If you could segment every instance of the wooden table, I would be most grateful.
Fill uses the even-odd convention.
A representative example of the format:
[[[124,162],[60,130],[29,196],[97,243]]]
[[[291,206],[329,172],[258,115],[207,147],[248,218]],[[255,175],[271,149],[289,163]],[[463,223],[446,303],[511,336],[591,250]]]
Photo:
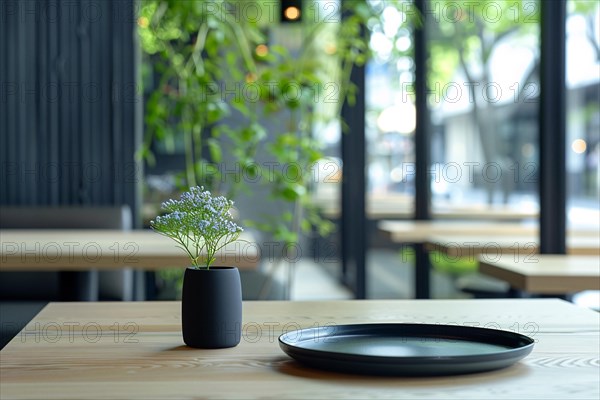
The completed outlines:
[[[426,247],[429,250],[437,250],[447,255],[450,259],[454,258],[465,257],[471,259],[482,253],[505,255],[505,254],[516,255],[517,258],[530,259],[539,253],[539,242],[537,237],[532,235],[509,236],[507,235],[455,235],[453,236],[432,236],[427,240]],[[567,238],[567,253],[574,255],[583,255],[600,256],[600,236],[576,235],[569,235]]]
[[[415,298],[420,299],[430,298],[430,268],[429,255],[425,244],[431,236],[442,235],[446,237],[453,237],[459,234],[466,234],[482,236],[493,234],[503,234],[511,236],[517,234],[527,234],[534,235],[537,231],[537,225],[529,223],[493,222],[473,221],[399,221],[383,220],[378,225],[379,230],[391,241],[402,245],[412,245],[415,249]]]
[[[417,298],[429,298],[430,292],[430,267],[427,251],[438,250],[453,258],[464,256],[473,258],[481,252],[497,248],[494,241],[505,246],[501,249],[506,253],[514,247],[523,254],[530,254],[538,252],[537,238],[539,229],[537,224],[531,223],[468,221],[401,221],[383,220],[378,225],[379,230],[390,240],[401,245],[413,244],[416,250],[415,275],[415,293]],[[597,229],[571,229],[568,233],[575,254],[598,254],[599,242],[599,233]],[[467,247],[473,241],[480,245],[469,253]],[[524,240],[521,247],[515,247],[515,240]],[[463,246],[458,245],[463,242]]]
[[[116,270],[127,268],[143,271],[171,268],[184,268],[191,264],[188,256],[174,241],[151,230],[124,231],[120,230],[20,230],[6,229],[0,231],[0,271],[61,271],[60,278],[75,283],[63,286],[71,289],[61,295],[70,300],[93,301],[98,300],[98,270]],[[236,266],[241,269],[256,269],[260,259],[260,252],[251,235],[244,233],[241,237],[242,241],[234,242],[219,251],[216,257],[215,265]]]
[[[565,294],[588,290],[600,290],[600,257],[596,256],[548,255],[536,254],[531,260],[515,259],[514,255],[505,255],[496,260],[484,255],[479,255],[479,271],[483,273],[508,282],[513,288],[531,293],[546,294]]]
[[[146,270],[153,270],[167,268],[182,268],[190,265],[189,257],[174,241],[151,230],[122,231],[118,230],[0,230],[0,271],[88,270],[93,269],[113,270],[128,267]],[[252,237],[246,233],[240,238],[249,242],[234,242],[218,252],[215,265],[230,265],[246,269],[255,269],[260,259],[258,244],[252,242]]]
[[[257,398],[284,399],[408,398],[439,399],[598,399],[600,395],[599,363],[600,359],[600,314],[554,299],[517,299],[509,300],[337,301],[333,302],[244,302],[243,338],[240,345],[232,349],[204,350],[187,348],[183,343],[180,330],[180,302],[94,303],[50,303],[0,354],[0,399],[161,399],[208,398],[212,399]],[[338,324],[376,322],[444,323],[498,328],[526,333],[537,340],[533,352],[519,363],[502,370],[462,376],[418,378],[359,376],[313,370],[296,363],[280,350],[276,339],[280,333],[298,328]]]
[[[509,235],[513,236],[526,235],[536,235],[538,231],[538,224],[530,223],[500,222],[468,221],[448,221],[444,220],[424,221],[404,221],[384,220],[378,223],[379,230],[391,241],[395,243],[423,243],[433,236],[476,235],[486,236],[489,235]]]
[[[534,234],[537,230],[537,226],[533,224],[498,222],[492,223],[488,222],[460,221],[395,221],[385,220],[378,223],[378,228],[390,240],[401,245],[412,245],[415,250],[415,298],[420,299],[430,298],[430,264],[428,251],[424,245],[431,236],[442,235],[453,237],[458,234],[487,235],[495,233],[503,233],[507,235],[522,234]]]
[[[432,205],[432,215],[436,218],[456,220],[457,219],[500,221],[518,221],[537,218],[539,214],[538,209],[525,209],[517,206],[478,204],[467,206],[455,205],[448,203]],[[376,220],[398,218],[412,218],[414,214],[414,196],[398,193],[368,193],[366,199],[366,214],[368,219]],[[326,218],[340,218],[341,212],[341,201],[338,193],[331,190],[314,194],[312,200]]]

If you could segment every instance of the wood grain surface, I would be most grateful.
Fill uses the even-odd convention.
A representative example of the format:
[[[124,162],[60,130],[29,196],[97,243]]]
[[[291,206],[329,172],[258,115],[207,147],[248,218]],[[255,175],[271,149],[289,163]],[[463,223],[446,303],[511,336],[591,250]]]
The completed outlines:
[[[457,220],[517,221],[537,218],[539,214],[537,210],[505,205],[499,205],[475,204],[466,206],[447,204],[433,204],[431,211],[433,217],[442,219]],[[414,218],[414,196],[398,193],[368,193],[366,200],[366,210],[367,218],[375,220],[401,218]],[[323,215],[329,218],[340,218],[341,212],[339,194],[331,188],[313,195],[313,202],[320,210]]]
[[[399,243],[422,243],[432,236],[476,235],[533,235],[537,234],[537,226],[532,224],[528,224],[505,222],[442,221],[398,221],[384,220],[379,223],[378,227],[392,242]]]
[[[451,238],[456,235],[460,236],[464,235],[485,237],[486,236],[520,236],[537,237],[539,229],[536,223],[526,223],[494,221],[442,221],[438,220],[432,221],[404,221],[384,220],[379,222],[378,227],[381,232],[391,241],[397,243],[422,243],[431,237],[446,237]],[[568,236],[581,237],[596,237],[600,236],[600,232],[596,229],[572,229],[568,231]]]
[[[550,255],[541,255],[537,254],[529,260],[508,255],[498,258],[494,257],[479,256],[479,272],[507,281],[514,288],[532,293],[547,294],[563,294],[586,290],[600,290],[600,256]]]
[[[360,399],[367,398],[400,399],[405,398],[450,399],[598,399],[600,395],[600,314],[554,299],[519,299],[515,300],[432,300],[298,302],[244,302],[243,338],[239,346],[230,349],[210,350],[190,349],[183,344],[180,329],[180,302],[99,303],[50,303],[0,354],[0,399],[161,399],[203,398],[218,399]],[[460,376],[423,378],[389,377],[373,377],[318,371],[300,365],[282,352],[277,343],[278,334],[292,329],[336,324],[406,322],[472,325],[511,330],[530,335],[537,341],[532,354],[514,366],[498,371]]]
[[[93,269],[114,269],[129,267],[150,270],[168,268],[182,268],[190,265],[189,257],[173,240],[150,230],[119,231],[105,230],[0,230],[0,271],[80,270]],[[259,247],[248,234],[243,234],[240,241],[232,243],[217,253],[216,265],[252,269],[256,268],[260,259]]]
[[[426,249],[439,251],[453,258],[463,257],[473,259],[479,254],[485,253],[503,255],[515,255],[521,259],[525,259],[536,255],[539,251],[539,243],[538,238],[532,235],[521,235],[517,236],[501,235],[453,235],[451,236],[433,236],[428,239],[426,243]],[[567,236],[567,253],[574,255],[583,255],[600,256],[600,236],[578,235],[576,236]]]

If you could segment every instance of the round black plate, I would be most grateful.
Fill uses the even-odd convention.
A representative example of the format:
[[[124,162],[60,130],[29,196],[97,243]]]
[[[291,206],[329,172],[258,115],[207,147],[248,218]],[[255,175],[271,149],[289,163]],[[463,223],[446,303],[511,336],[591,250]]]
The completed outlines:
[[[414,376],[449,375],[480,372],[507,367],[528,355],[532,351],[534,343],[533,339],[517,333],[493,329],[448,325],[410,324],[359,324],[357,325],[337,325],[291,331],[280,336],[279,343],[283,351],[301,363],[316,368],[344,372],[375,375],[409,375]]]

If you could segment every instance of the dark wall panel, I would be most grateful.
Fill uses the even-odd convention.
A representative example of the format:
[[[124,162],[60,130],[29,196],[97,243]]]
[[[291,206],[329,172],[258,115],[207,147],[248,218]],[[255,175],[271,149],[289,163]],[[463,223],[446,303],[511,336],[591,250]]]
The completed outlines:
[[[134,0],[70,0],[16,1],[0,0],[0,159],[1,176],[0,205],[107,205],[130,204],[136,216],[139,208],[140,167],[134,158],[141,136],[141,91],[137,89],[137,49],[135,33],[136,21]]]

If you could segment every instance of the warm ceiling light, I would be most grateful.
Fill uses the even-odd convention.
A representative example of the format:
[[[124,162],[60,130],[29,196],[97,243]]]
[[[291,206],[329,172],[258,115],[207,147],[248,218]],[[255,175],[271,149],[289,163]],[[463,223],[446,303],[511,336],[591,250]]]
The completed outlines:
[[[250,72],[246,75],[245,79],[246,83],[251,84],[249,83],[254,83],[257,79],[257,75],[251,72]]]
[[[585,152],[587,147],[587,143],[582,139],[577,139],[572,142],[571,147],[574,152],[578,154],[581,154]]]
[[[139,17],[137,21],[138,26],[139,26],[142,28],[147,28],[149,24],[149,22],[148,18],[141,16],[143,17]]]
[[[336,45],[331,43],[328,43],[324,48],[325,53],[329,55],[332,55],[336,53],[337,49]]]
[[[257,56],[261,57],[265,57],[268,53],[269,51],[268,46],[264,45],[265,44],[260,44],[255,48],[255,52]]]
[[[294,6],[290,6],[285,9],[284,14],[285,18],[289,20],[297,20],[300,16],[300,10],[299,8]]]

